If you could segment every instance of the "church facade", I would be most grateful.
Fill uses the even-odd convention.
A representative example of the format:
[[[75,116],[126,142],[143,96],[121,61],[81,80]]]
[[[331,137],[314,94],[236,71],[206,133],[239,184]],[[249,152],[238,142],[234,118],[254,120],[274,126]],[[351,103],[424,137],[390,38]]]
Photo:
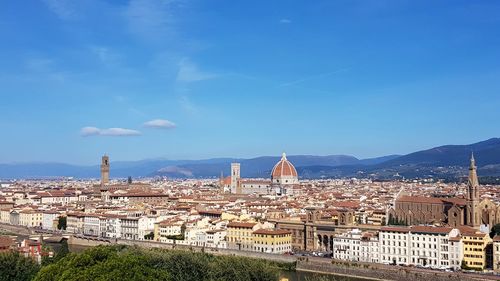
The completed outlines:
[[[479,189],[480,187],[477,175],[477,169],[473,155],[470,163],[466,197],[464,198],[448,198],[426,197],[399,195],[396,199],[393,206],[388,212],[388,216],[389,223],[399,223],[409,225],[427,224],[436,225],[447,225],[452,227],[456,227],[465,225],[477,228],[483,225],[489,225],[490,229],[493,225],[500,223],[500,207],[495,204],[488,199],[480,200]]]
[[[219,183],[222,193],[241,194],[277,195],[293,195],[295,190],[300,186],[297,172],[293,164],[286,158],[286,154],[284,152],[280,161],[273,167],[270,180],[256,179],[245,179],[241,178],[241,167],[240,163],[231,163],[231,175],[225,178],[221,175]]]

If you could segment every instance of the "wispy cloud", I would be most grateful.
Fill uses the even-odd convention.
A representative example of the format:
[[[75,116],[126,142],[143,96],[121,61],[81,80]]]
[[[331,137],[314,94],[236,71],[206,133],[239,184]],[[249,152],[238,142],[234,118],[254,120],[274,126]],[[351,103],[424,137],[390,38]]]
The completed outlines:
[[[327,72],[323,73],[305,77],[300,79],[295,80],[279,84],[278,87],[286,87],[291,86],[305,82],[316,79],[324,78],[332,75],[341,73],[346,72],[350,70],[350,68],[344,68],[329,72]]]
[[[144,127],[160,129],[171,129],[176,128],[176,124],[168,120],[162,119],[155,119],[145,122],[143,125]]]
[[[290,20],[290,19],[284,18],[279,20],[280,24],[289,24],[293,22]]]
[[[96,136],[115,136],[119,137],[128,136],[138,136],[142,133],[136,130],[121,128],[114,128],[102,129],[95,127],[85,127],[80,130],[80,132],[81,136],[85,137]]]
[[[71,0],[44,0],[45,3],[51,11],[57,15],[57,16],[63,20],[70,20],[75,18],[76,17],[76,13],[74,8],[71,4],[75,2]]]
[[[213,73],[205,72],[201,71],[197,65],[188,58],[185,58],[180,61],[179,65],[179,69],[177,75],[177,81],[184,82],[193,82],[211,79],[218,77],[218,75]]]

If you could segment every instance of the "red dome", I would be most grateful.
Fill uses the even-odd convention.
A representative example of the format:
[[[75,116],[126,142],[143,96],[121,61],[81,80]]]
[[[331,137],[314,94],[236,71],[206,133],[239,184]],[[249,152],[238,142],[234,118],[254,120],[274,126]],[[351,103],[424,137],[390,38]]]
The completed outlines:
[[[294,166],[287,160],[286,155],[284,152],[282,158],[274,167],[271,175],[273,179],[277,178],[286,177],[298,177],[297,171],[296,170]]]

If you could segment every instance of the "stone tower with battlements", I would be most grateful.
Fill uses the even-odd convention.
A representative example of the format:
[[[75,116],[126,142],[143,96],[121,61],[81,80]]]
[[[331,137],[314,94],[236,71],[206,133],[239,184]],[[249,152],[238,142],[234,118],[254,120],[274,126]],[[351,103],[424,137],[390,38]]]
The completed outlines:
[[[109,183],[109,175],[110,167],[109,160],[109,156],[105,155],[103,157],[102,155],[101,170],[101,185],[105,185]]]

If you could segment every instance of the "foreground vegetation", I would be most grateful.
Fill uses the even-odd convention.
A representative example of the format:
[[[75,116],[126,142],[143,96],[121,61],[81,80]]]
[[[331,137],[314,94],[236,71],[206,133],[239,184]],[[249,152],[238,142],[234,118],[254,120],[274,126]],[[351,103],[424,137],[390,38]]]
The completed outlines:
[[[70,253],[61,258],[46,262],[41,268],[36,264],[14,254],[0,254],[0,258],[12,259],[11,266],[0,266],[0,280],[34,280],[38,281],[71,280],[85,281],[126,280],[166,280],[179,281],[202,280],[213,281],[218,280],[237,281],[274,281],[278,280],[279,272],[285,270],[294,270],[295,265],[288,263],[280,263],[263,260],[230,256],[215,256],[210,254],[154,249],[144,249],[135,247],[119,246],[99,246],[87,250],[81,253]],[[4,279],[4,276],[14,277],[12,271],[21,267],[19,277]],[[23,259],[22,263],[17,259]]]

